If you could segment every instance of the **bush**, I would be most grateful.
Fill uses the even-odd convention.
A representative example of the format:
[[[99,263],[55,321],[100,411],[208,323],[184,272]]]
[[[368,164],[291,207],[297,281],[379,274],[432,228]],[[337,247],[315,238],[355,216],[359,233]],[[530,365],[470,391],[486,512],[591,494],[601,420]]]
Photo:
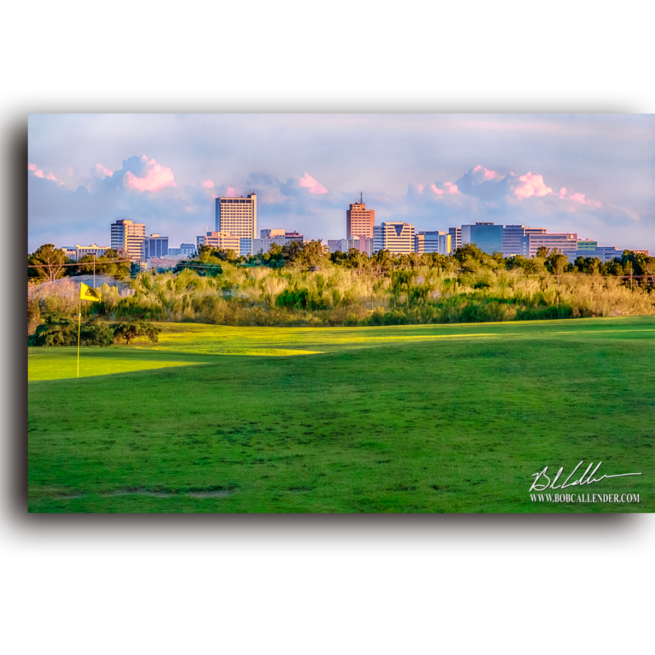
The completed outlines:
[[[93,319],[81,325],[80,341],[81,345],[90,346],[96,346],[107,347],[113,344],[115,336],[113,327],[110,325],[97,319]]]
[[[150,322],[140,319],[136,319],[128,323],[124,322],[118,324],[114,330],[115,340],[118,341],[124,340],[128,346],[132,340],[147,340],[151,342],[158,342],[158,334],[161,329]]]
[[[28,338],[28,345],[33,346],[53,347],[60,346],[77,346],[78,330],[78,322],[74,319],[59,315],[49,315],[44,324],[37,326],[34,335]],[[80,327],[80,344],[86,346],[99,346],[106,347],[114,344],[114,331],[111,325],[101,322],[97,318],[84,322]]]
[[[28,345],[49,347],[60,346],[69,346],[77,344],[77,321],[57,314],[49,316],[44,324],[37,326],[34,335],[28,338]]]

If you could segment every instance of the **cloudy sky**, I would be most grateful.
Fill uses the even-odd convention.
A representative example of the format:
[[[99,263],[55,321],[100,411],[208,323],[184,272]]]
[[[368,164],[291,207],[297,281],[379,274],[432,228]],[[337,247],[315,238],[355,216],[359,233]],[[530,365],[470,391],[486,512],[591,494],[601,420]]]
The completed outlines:
[[[196,240],[207,229],[214,229],[214,198],[221,195],[240,195],[255,191],[259,199],[258,228],[281,227],[325,240],[345,237],[346,210],[362,191],[368,208],[376,209],[376,220],[404,220],[421,229],[441,229],[482,220],[547,228],[551,231],[576,231],[580,237],[597,239],[600,245],[655,250],[655,115],[585,115],[271,114],[240,115],[34,114],[29,116],[28,190],[29,206],[28,250],[50,241],[57,246],[110,242],[110,224],[119,217],[146,223],[146,232],[169,235],[171,247]]]

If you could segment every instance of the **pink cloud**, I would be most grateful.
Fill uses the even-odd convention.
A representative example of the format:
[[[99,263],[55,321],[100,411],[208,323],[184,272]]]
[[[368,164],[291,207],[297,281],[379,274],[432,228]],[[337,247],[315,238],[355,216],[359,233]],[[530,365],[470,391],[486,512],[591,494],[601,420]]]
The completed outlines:
[[[575,202],[578,202],[582,204],[587,204],[587,202],[585,198],[585,194],[579,193],[572,193],[569,197],[569,199]]]
[[[559,197],[562,199],[566,198],[567,194],[567,189],[566,187],[562,187],[559,192]]]
[[[146,158],[145,177],[136,177],[132,172],[128,171],[125,177],[125,183],[128,187],[141,191],[148,191],[155,192],[165,187],[170,186],[176,187],[173,173],[171,169],[162,165],[157,163],[154,159],[147,160],[147,158],[144,154],[142,161]]]
[[[228,187],[227,191],[226,192],[226,197],[235,197],[237,194],[237,190],[233,187]]]
[[[311,194],[324,194],[329,192],[323,185],[313,178],[306,172],[299,180],[299,185],[308,189]]]
[[[497,174],[495,171],[484,168],[480,165],[477,165],[477,166],[473,168],[473,172],[478,172],[483,171],[483,175],[485,179],[493,179],[495,178]]]
[[[98,163],[96,165],[96,172],[103,178],[108,176],[111,177],[113,176],[113,172],[108,169],[102,165]]]
[[[202,188],[203,187],[209,189],[213,189],[215,185],[214,185],[213,181],[209,180],[206,180],[201,183]]]
[[[36,169],[35,172],[35,176],[42,178],[44,178],[44,174],[42,170],[40,169]]]
[[[445,182],[444,186],[447,193],[450,194],[455,194],[459,193],[458,186],[449,182]]]
[[[519,177],[521,185],[515,188],[514,191],[515,195],[521,198],[527,198],[532,196],[541,197],[553,193],[552,189],[546,186],[541,175],[533,175],[530,171],[527,174]]]
[[[36,165],[32,164],[28,164],[28,170],[33,171],[37,170],[36,169]]]
[[[46,177],[46,179],[53,181],[57,181],[57,179],[50,171]]]
[[[444,191],[436,186],[435,184],[431,184],[430,187],[431,190],[437,195],[443,195],[444,193]]]

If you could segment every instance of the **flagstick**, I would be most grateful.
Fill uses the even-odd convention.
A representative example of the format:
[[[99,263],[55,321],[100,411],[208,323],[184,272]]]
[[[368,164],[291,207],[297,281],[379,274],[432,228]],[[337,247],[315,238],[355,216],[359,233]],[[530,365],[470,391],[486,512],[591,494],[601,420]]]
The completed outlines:
[[[80,341],[81,319],[81,290],[80,292],[79,306],[78,321],[78,340],[77,363],[77,376],[79,379],[79,368],[80,346]]]

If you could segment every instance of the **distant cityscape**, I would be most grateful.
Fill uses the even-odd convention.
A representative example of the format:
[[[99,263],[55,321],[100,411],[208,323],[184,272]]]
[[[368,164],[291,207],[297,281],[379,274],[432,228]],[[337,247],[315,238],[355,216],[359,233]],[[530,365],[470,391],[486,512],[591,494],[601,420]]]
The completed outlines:
[[[473,244],[487,254],[501,253],[503,257],[521,256],[532,259],[542,247],[560,250],[572,264],[578,256],[597,258],[604,264],[622,255],[624,248],[600,245],[593,239],[580,239],[575,232],[549,232],[544,228],[521,225],[501,225],[490,222],[478,222],[440,230],[417,232],[415,226],[405,222],[384,221],[375,225],[375,210],[367,209],[361,195],[360,201],[350,204],[346,214],[346,238],[326,241],[329,253],[346,252],[353,248],[370,256],[381,250],[386,250],[393,254],[430,253],[449,255],[464,245]],[[251,193],[244,197],[220,197],[215,200],[215,230],[196,237],[196,243],[181,243],[178,248],[169,247],[169,238],[154,232],[147,237],[145,223],[137,223],[128,219],[119,219],[111,224],[110,246],[88,245],[62,246],[68,259],[76,261],[87,255],[102,256],[111,248],[137,264],[143,269],[172,266],[181,260],[191,257],[203,245],[235,252],[236,256],[245,256],[268,252],[273,244],[282,246],[294,241],[305,243],[304,235],[282,228],[261,229],[257,238],[257,194]],[[636,253],[649,254],[648,250],[631,250]]]

